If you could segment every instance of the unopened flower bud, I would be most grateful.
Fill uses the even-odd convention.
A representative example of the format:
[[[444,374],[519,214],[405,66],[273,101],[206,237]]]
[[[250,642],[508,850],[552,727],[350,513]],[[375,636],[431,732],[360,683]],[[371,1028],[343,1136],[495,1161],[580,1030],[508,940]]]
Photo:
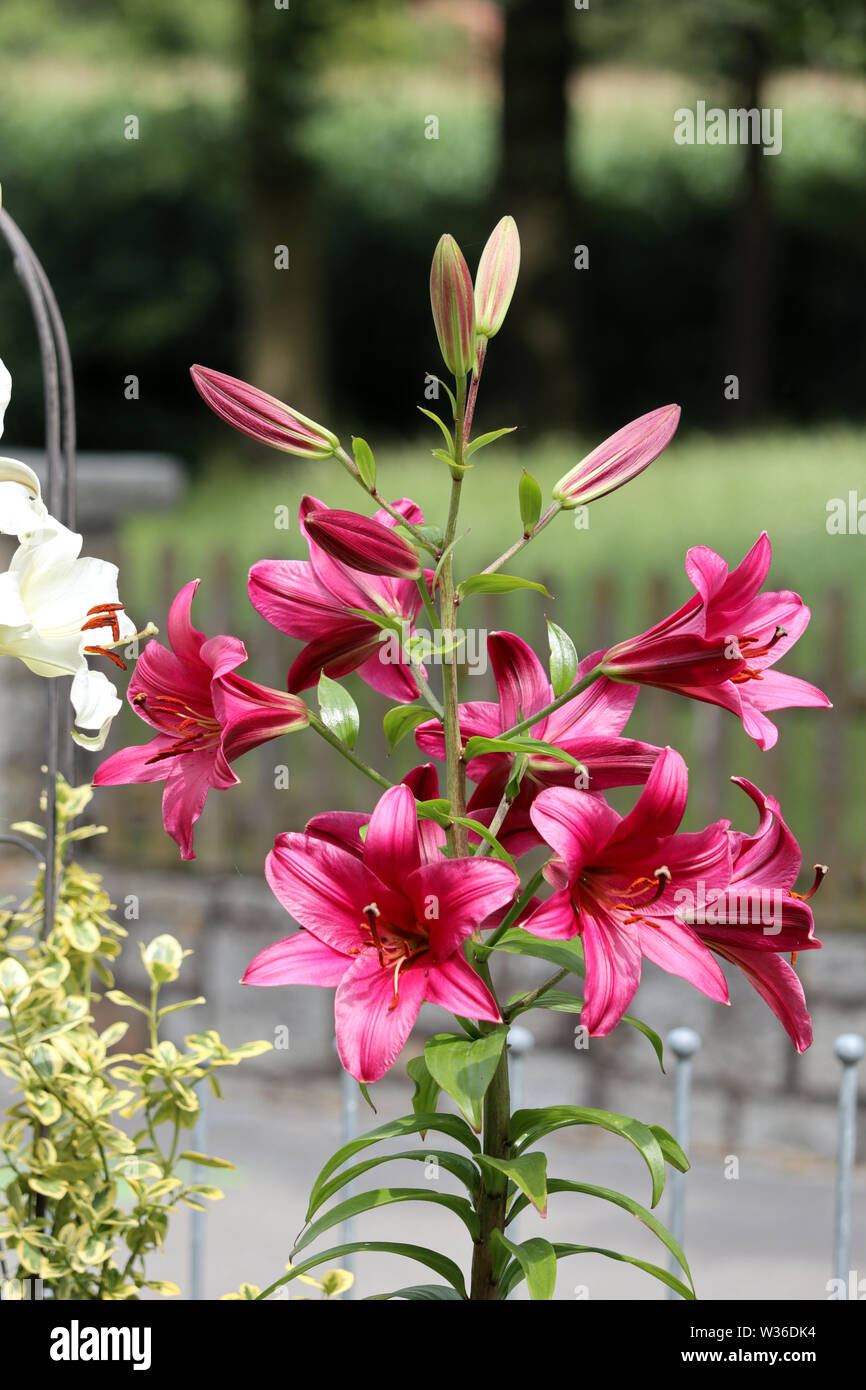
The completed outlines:
[[[306,512],[303,518],[303,527],[312,541],[333,558],[357,570],[382,576],[414,579],[420,576],[421,568],[417,554],[411,546],[391,528],[372,518],[338,508]]]
[[[259,442],[289,453],[310,458],[324,458],[332,456],[339,447],[339,439],[329,431],[272,396],[237,378],[195,364],[190,370],[194,385],[205,402],[219,417],[234,428]]]
[[[475,358],[475,315],[473,283],[465,258],[453,237],[447,234],[442,236],[435,250],[431,271],[430,289],[432,311],[440,348],[444,362],[457,378],[462,377],[472,368]]]
[[[474,293],[477,335],[492,338],[502,326],[517,282],[520,262],[520,241],[514,217],[505,216],[499,222],[486,243],[479,262]]]
[[[681,413],[678,405],[671,404],[654,410],[634,420],[608,438],[558,481],[553,490],[553,497],[567,508],[577,507],[612,492],[638,475],[662,452],[676,431]]]

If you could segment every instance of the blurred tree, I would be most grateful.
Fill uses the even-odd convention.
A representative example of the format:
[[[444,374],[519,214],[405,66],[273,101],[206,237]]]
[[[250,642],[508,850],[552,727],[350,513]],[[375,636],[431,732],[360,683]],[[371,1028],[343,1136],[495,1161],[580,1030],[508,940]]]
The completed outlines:
[[[576,357],[579,272],[574,267],[574,245],[580,241],[575,195],[569,178],[567,154],[569,127],[568,83],[575,55],[569,21],[570,6],[563,0],[547,6],[541,16],[534,0],[506,0],[502,76],[503,92],[500,170],[496,195],[497,217],[505,210],[517,218],[522,246],[520,290],[513,304],[508,346],[502,345],[503,368],[520,421],[538,427],[565,430],[576,425],[580,394]]]
[[[246,201],[242,249],[246,323],[243,373],[249,380],[314,416],[324,409],[322,308],[323,277],[316,171],[301,149],[299,134],[314,101],[318,46],[334,5],[330,3],[277,8],[272,0],[242,0],[245,20],[245,101],[244,124]]]

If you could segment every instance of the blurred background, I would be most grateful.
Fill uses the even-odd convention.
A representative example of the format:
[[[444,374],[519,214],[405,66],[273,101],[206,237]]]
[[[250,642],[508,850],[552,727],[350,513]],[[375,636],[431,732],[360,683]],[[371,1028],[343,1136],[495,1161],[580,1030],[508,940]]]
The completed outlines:
[[[305,555],[294,514],[305,490],[333,505],[359,505],[345,474],[253,447],[210,415],[188,381],[192,361],[245,377],[343,434],[362,434],[376,450],[381,487],[414,497],[440,522],[444,468],[429,456],[437,441],[419,415],[428,373],[440,371],[427,291],[430,257],[441,231],[456,235],[473,270],[490,229],[505,211],[517,217],[523,248],[521,279],[504,329],[490,348],[478,409],[478,430],[520,426],[470,473],[458,565],[467,574],[487,563],[519,532],[517,482],[525,467],[548,489],[588,449],[637,414],[674,399],[684,408],[676,441],[636,483],[591,508],[589,529],[575,530],[566,516],[526,558],[522,572],[545,581],[555,598],[476,599],[470,621],[484,632],[506,625],[545,649],[544,614],[570,630],[582,654],[648,625],[687,597],[681,561],[690,544],[710,544],[735,564],[765,527],[774,544],[773,588],[796,588],[813,607],[813,623],[785,666],[829,690],[833,712],[781,712],[779,745],[762,755],[730,716],[645,691],[627,732],[681,748],[693,774],[688,829],[723,814],[749,829],[752,808],[726,778],[744,774],[780,797],[806,858],[833,866],[815,907],[826,950],[800,959],[816,1018],[816,1048],[799,1062],[756,994],[741,992],[732,1011],[708,1009],[687,987],[653,971],[642,989],[653,1024],[692,1022],[709,1040],[696,1142],[712,1154],[749,1149],[771,1165],[828,1160],[834,1144],[835,1033],[864,1025],[866,826],[861,770],[866,758],[866,600],[862,581],[866,523],[866,256],[866,14],[858,0],[671,0],[662,8],[621,0],[580,9],[564,0],[297,0],[285,10],[266,0],[213,0],[206,6],[126,0],[6,0],[0,12],[0,180],[4,204],[43,259],[66,320],[77,377],[84,549],[120,562],[122,598],[138,624],[163,621],[177,587],[200,575],[197,620],[208,632],[233,631],[248,643],[250,677],[280,686],[298,645],[267,627],[246,601],[245,571],[256,558]],[[191,948],[213,1023],[233,1037],[266,1035],[289,1018],[292,1049],[262,1060],[260,1117],[296,1094],[298,1126],[308,1125],[306,1076],[333,1069],[329,993],[289,991],[278,1003],[234,986],[249,956],[288,927],[260,879],[271,837],[327,805],[369,809],[370,793],[311,734],[260,749],[237,767],[244,784],[210,800],[197,832],[197,862],[182,867],[160,824],[156,787],[100,791],[95,816],[111,825],[97,852],[116,899],[141,898],[140,935],[171,929]],[[540,1025],[539,1055],[587,1074],[575,1085],[595,1103],[627,1110],[630,1086],[665,1110],[670,1085],[617,1034],[580,1061],[566,1016]],[[31,675],[7,662],[0,694],[0,812],[5,822],[35,815],[42,722]],[[43,412],[36,335],[9,257],[0,258],[0,352],[15,380],[3,451],[40,450]],[[781,110],[783,148],[675,143],[675,112],[697,105]],[[362,711],[361,753],[383,766],[382,701],[348,678]],[[790,1297],[823,1296],[809,1246],[810,1294],[793,1253]],[[110,749],[143,739],[144,727],[127,711],[113,730]],[[490,698],[490,675],[465,673],[465,698]],[[390,760],[396,778],[417,761],[408,739]],[[275,764],[289,764],[290,789],[275,790]],[[275,507],[289,507],[291,530],[274,529]],[[20,867],[5,856],[2,881],[13,888]]]

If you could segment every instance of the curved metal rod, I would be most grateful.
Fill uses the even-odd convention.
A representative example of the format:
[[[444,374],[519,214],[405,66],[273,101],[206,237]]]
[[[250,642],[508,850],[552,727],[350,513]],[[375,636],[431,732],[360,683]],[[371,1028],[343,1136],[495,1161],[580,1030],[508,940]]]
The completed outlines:
[[[64,524],[74,528],[76,479],[75,460],[76,437],[74,387],[70,350],[62,317],[46,273],[25,236],[7,211],[0,207],[0,232],[14,256],[15,267],[27,294],[39,341],[45,408],[45,443],[47,470],[46,503],[50,512]],[[74,781],[71,740],[61,758],[61,735],[68,732],[67,706],[59,682],[63,677],[48,680],[48,708],[46,742],[46,830],[43,933],[53,921],[56,905],[56,821],[55,808],[57,776],[62,767]]]
[[[9,834],[0,834],[0,843],[5,844],[9,844],[24,850],[33,856],[40,868],[44,868],[45,862],[43,856],[35,845],[24,838]]]

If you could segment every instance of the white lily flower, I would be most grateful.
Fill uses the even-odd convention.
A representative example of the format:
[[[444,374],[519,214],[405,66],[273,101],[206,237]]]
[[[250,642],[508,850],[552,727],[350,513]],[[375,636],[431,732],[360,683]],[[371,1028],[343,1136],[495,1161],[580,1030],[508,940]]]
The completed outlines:
[[[81,558],[82,537],[47,516],[44,525],[28,534],[14,554],[7,571],[0,574],[0,653],[19,658],[32,672],[45,677],[73,676],[71,695],[77,727],[71,737],[82,746],[102,749],[112,720],[122,707],[120,697],[103,672],[89,670],[88,655],[103,656],[123,667],[114,649],[138,635],[118,598],[117,566],[95,558]]]
[[[20,540],[46,522],[48,514],[41,497],[39,480],[34,471],[22,462],[9,458],[0,457],[0,529],[3,533],[17,535]],[[3,433],[5,412],[11,399],[11,374],[0,359],[0,437]]]

